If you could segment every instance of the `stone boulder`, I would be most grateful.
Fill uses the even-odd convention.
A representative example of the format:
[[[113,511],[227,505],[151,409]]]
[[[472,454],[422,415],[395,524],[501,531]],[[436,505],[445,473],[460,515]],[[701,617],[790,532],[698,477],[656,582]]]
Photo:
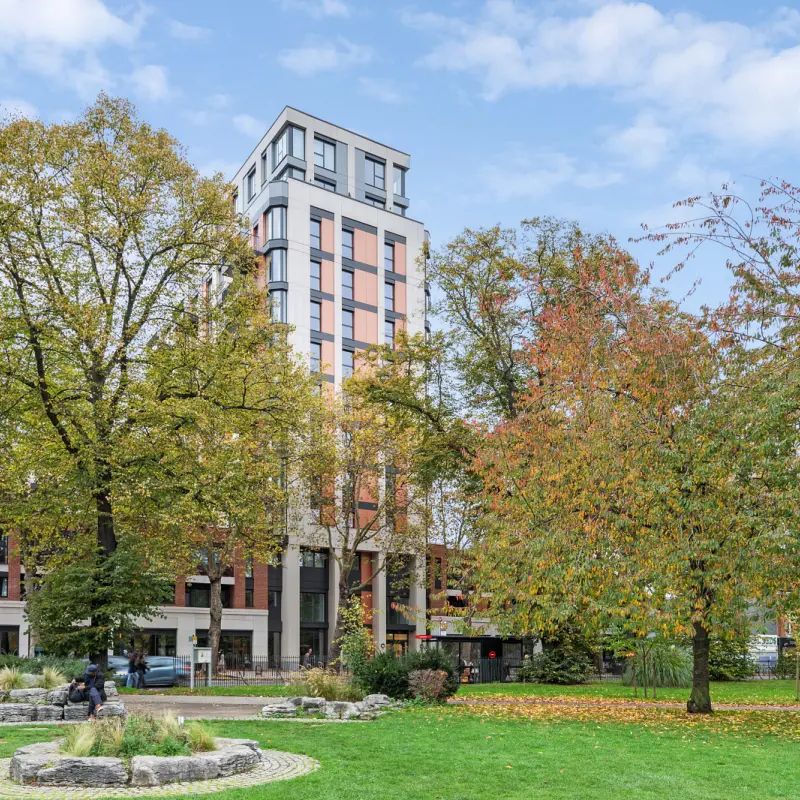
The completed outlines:
[[[301,697],[300,708],[307,710],[322,710],[326,704],[325,698],[320,697]]]
[[[392,701],[390,697],[384,694],[371,694],[364,697],[362,701],[365,705],[379,708],[383,707],[387,707],[391,705]]]
[[[223,747],[219,750],[194,754],[194,758],[202,759],[213,766],[218,777],[225,777],[247,771],[258,765],[260,761],[260,754],[249,746],[236,744]]]
[[[56,688],[49,691],[47,695],[47,704],[63,706],[67,704],[69,691],[69,684],[64,685]]]
[[[0,723],[28,722],[35,720],[36,707],[32,704],[8,703],[4,703],[0,705]]]
[[[18,748],[15,752],[11,760],[9,771],[10,778],[19,783],[26,784],[34,782],[38,771],[52,763],[57,756],[60,742],[53,742],[39,743]]]
[[[43,688],[27,688],[25,689],[14,689],[9,692],[9,698],[11,703],[42,704],[47,704],[49,691]]]
[[[83,721],[87,719],[88,711],[88,702],[84,703],[69,703],[63,707],[63,719],[66,721]],[[3,708],[0,705],[0,710]]]
[[[119,697],[119,692],[115,682],[113,681],[106,681],[104,685],[104,689],[107,698]]]
[[[332,701],[326,703],[323,710],[326,717],[333,719],[339,719],[346,720],[358,718],[362,711],[355,703],[343,701]]]
[[[97,714],[97,718],[117,717],[126,715],[126,711],[123,703],[119,702],[105,702],[101,710]]]
[[[296,716],[297,710],[297,706],[293,703],[286,701],[279,702],[271,703],[262,707],[262,716],[266,718],[277,717],[292,717]]]
[[[39,769],[35,778],[36,783],[44,785],[108,786],[124,785],[128,783],[128,774],[121,759],[108,757],[77,757],[65,756],[56,758],[54,765]]]
[[[64,715],[64,707],[59,705],[35,705],[34,708],[36,721],[59,721],[63,719]]]
[[[215,778],[219,774],[217,766],[214,762],[195,756],[163,757],[148,756],[135,756],[131,762],[131,782],[133,786],[145,786],[152,787],[170,783],[185,782]]]

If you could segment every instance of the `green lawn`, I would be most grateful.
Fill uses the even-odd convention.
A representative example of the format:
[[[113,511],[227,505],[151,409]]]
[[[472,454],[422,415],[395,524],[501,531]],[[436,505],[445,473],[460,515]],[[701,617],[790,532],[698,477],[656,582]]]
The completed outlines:
[[[754,798],[761,800],[796,797],[800,773],[800,742],[772,736],[749,737],[680,729],[656,731],[630,724],[525,721],[481,718],[446,710],[405,710],[369,723],[339,724],[255,722],[219,722],[212,727],[221,735],[255,738],[268,747],[308,754],[322,762],[321,771],[287,783],[214,794],[215,800],[282,800],[291,796],[307,800],[544,800],[606,800],[619,797],[695,800]],[[59,734],[58,729],[28,727],[1,730],[0,756],[7,757],[21,744]]]
[[[496,695],[531,696],[549,697],[554,696],[568,696],[592,698],[613,698],[634,699],[633,689],[615,680],[574,686],[547,685],[543,684],[499,683],[467,685],[460,687],[457,698],[475,698]],[[759,680],[735,682],[713,682],[711,688],[712,702],[740,704],[795,704],[795,683],[791,680]],[[688,699],[690,689],[684,688],[666,688],[657,690],[657,699],[684,702]],[[636,696],[643,700],[643,694],[640,688]]]

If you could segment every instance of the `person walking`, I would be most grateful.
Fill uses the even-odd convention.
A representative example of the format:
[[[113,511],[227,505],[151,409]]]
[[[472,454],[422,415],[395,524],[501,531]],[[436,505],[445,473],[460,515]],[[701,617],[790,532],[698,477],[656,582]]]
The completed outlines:
[[[138,652],[132,651],[128,657],[128,673],[126,683],[126,688],[139,688],[139,679],[137,666]]]
[[[146,688],[146,681],[145,676],[147,671],[150,671],[144,654],[139,653],[136,660],[137,684],[137,688],[143,689]]]
[[[303,656],[302,663],[303,668],[310,669],[313,665],[313,651],[310,646],[306,651]]]
[[[87,717],[91,721],[95,720],[98,712],[102,710],[106,698],[104,690],[104,684],[105,680],[102,671],[94,664],[90,664],[87,668],[83,678],[88,696],[89,703]]]

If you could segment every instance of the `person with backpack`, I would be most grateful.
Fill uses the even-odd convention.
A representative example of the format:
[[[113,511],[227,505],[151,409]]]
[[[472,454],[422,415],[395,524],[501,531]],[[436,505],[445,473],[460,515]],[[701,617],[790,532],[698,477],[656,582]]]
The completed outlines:
[[[97,713],[102,710],[106,697],[104,689],[105,680],[102,672],[96,664],[89,664],[83,677],[83,683],[86,685],[84,691],[88,697],[89,704],[87,718],[92,721],[96,719]]]
[[[146,683],[145,676],[147,671],[149,671],[149,667],[143,653],[139,653],[136,660],[137,682],[137,688],[143,689],[146,688]]]
[[[137,666],[138,652],[132,651],[128,657],[128,673],[126,683],[126,688],[139,688],[139,679]]]

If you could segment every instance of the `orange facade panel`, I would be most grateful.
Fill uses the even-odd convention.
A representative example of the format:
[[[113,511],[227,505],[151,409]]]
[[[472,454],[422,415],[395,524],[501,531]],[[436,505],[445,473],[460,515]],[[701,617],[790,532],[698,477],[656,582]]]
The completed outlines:
[[[364,310],[365,309],[355,309],[354,314],[354,338],[358,341],[370,344],[378,344],[378,318],[377,313]]]
[[[358,229],[354,230],[354,243],[353,247],[354,253],[354,260],[366,264],[373,266],[377,266],[377,235]]]
[[[321,291],[330,294],[335,294],[334,271],[334,263],[331,261],[322,259],[320,263],[320,283]]]
[[[334,253],[334,228],[333,221],[324,217],[321,221],[321,251],[328,253]]]
[[[405,244],[398,242],[394,243],[394,271],[400,274],[407,275],[407,266],[406,262],[407,254],[407,249]]]
[[[335,330],[334,313],[334,303],[329,300],[322,300],[321,305],[321,331],[325,333],[334,334]]]
[[[354,275],[354,300],[360,302],[371,305],[377,306],[378,298],[378,294],[377,275],[363,270],[355,270]]]

